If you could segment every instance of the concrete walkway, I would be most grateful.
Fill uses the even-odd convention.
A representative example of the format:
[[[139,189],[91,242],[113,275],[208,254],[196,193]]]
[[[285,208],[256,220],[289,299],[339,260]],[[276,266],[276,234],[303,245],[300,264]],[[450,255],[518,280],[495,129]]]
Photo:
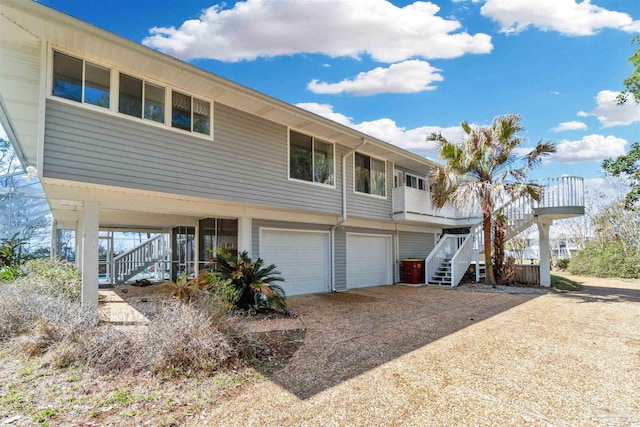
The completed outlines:
[[[207,411],[197,424],[235,426],[320,426],[543,425],[632,426],[640,423],[640,284],[621,281],[577,278],[585,284],[581,291],[563,294],[519,295],[455,291],[430,287],[379,287],[341,293],[290,298],[291,306],[308,328],[304,344],[286,367],[267,380],[252,385]]]
[[[135,308],[123,299],[112,289],[101,289],[99,292],[99,318],[101,322],[122,325],[131,325],[146,324],[150,321]]]

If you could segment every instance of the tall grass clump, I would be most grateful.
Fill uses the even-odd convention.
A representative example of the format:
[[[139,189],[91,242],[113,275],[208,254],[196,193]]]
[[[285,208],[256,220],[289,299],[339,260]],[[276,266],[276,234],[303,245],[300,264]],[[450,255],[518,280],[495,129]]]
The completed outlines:
[[[73,366],[89,366],[101,373],[143,372],[179,374],[200,371],[210,372],[242,363],[241,344],[227,324],[226,309],[215,302],[215,296],[204,297],[190,304],[177,300],[159,302],[157,309],[147,325],[125,329],[109,324],[100,324],[95,307],[81,307],[81,279],[73,265],[62,261],[38,259],[26,262],[21,268],[21,276],[14,280],[0,284],[0,342],[29,357],[42,356],[43,362],[62,368]]]
[[[46,331],[47,341],[56,340],[80,330],[97,325],[97,316],[90,310],[82,308],[80,304],[80,279],[76,270],[68,263],[46,260],[32,260],[26,262],[22,267],[22,275],[13,281],[0,284],[0,342],[29,332],[36,334]]]

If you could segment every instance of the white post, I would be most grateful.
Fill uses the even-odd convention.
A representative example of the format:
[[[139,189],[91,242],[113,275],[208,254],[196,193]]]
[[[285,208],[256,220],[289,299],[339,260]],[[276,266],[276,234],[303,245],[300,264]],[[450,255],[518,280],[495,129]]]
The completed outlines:
[[[76,267],[81,274],[82,272],[82,253],[83,249],[82,240],[82,227],[83,219],[81,214],[76,223],[75,238],[75,261]]]
[[[550,287],[551,283],[550,270],[550,251],[549,232],[552,222],[541,221],[539,217],[536,222],[537,224],[539,234],[540,256],[540,263],[539,267],[540,273],[540,286]]]
[[[98,306],[98,268],[99,252],[98,248],[99,244],[98,238],[99,222],[99,211],[97,202],[85,202],[82,215],[82,228],[80,237],[82,241],[82,306]]]
[[[195,225],[195,234],[194,236],[195,240],[194,249],[194,277],[197,277],[199,275],[200,263],[200,231],[201,233],[199,220]]]
[[[252,257],[252,219],[248,217],[243,216],[243,217],[238,218],[238,253],[241,253],[243,251],[247,251],[250,257]]]
[[[51,241],[50,256],[52,260],[58,259],[57,258],[58,237],[57,226],[57,222],[54,218],[54,220],[52,220],[51,233]]]

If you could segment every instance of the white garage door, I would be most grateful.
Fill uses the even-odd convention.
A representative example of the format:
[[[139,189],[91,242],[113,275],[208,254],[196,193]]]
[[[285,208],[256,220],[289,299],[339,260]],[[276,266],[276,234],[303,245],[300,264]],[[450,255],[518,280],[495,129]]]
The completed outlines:
[[[314,232],[278,230],[272,229],[260,229],[260,257],[265,260],[265,265],[275,264],[285,280],[282,284],[287,296],[313,293],[330,292],[330,241],[328,232]]]
[[[347,289],[363,287],[392,284],[391,269],[391,236],[364,235],[347,233]]]

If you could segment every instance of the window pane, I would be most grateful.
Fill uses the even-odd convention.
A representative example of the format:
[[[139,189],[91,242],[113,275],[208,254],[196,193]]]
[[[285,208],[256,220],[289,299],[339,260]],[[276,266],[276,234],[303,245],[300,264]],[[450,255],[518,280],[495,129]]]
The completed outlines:
[[[164,123],[165,119],[165,88],[145,82],[145,93],[144,116],[145,119],[152,120],[157,122]]]
[[[292,131],[290,133],[290,178],[312,181],[312,137]]]
[[[121,73],[119,79],[120,84],[119,91],[119,112],[136,117],[141,118],[142,116],[142,80],[131,77]]]
[[[79,102],[82,102],[82,69],[83,65],[82,60],[77,59],[58,52],[54,52],[53,67],[53,95]]]
[[[172,127],[181,129],[191,131],[191,97],[177,92],[172,92]]]
[[[425,183],[424,179],[420,179],[422,178],[418,179],[418,189],[424,191],[425,189]]]
[[[84,102],[90,104],[97,105],[105,108],[109,108],[110,102],[110,70],[106,68],[102,67],[86,62],[85,65],[85,85]]]
[[[332,185],[334,184],[334,174],[333,151],[333,145],[316,139],[314,142],[314,182]]]
[[[370,157],[357,153],[355,155],[355,191],[365,193],[370,193]]]
[[[386,184],[385,169],[385,162],[381,160],[371,159],[371,194],[382,196],[386,196],[385,182]]]
[[[203,134],[210,135],[210,104],[209,102],[193,98],[193,131]]]

